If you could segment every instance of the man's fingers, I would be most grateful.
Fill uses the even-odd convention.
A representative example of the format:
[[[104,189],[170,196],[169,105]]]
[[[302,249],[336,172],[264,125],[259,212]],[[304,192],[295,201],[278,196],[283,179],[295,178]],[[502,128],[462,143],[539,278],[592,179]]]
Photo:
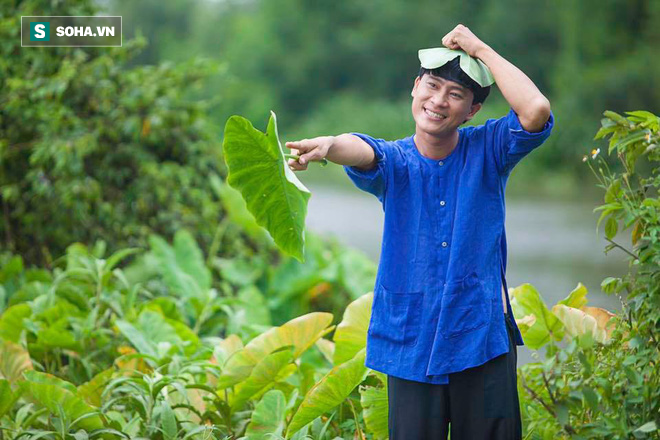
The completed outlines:
[[[303,171],[307,169],[307,164],[302,164],[292,159],[289,159],[288,162],[289,167],[294,171]]]
[[[316,154],[316,149],[311,152],[306,154],[301,155],[299,159],[299,162],[304,165],[306,165],[310,162],[319,159],[318,154]]]
[[[317,143],[311,140],[305,139],[299,141],[285,142],[285,146],[290,149],[295,149],[299,152],[304,153],[312,149],[316,148]]]

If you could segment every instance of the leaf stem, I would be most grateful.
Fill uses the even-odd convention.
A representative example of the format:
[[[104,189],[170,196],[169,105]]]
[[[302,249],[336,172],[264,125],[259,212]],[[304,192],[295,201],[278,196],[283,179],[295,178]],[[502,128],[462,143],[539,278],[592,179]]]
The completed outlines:
[[[348,401],[353,413],[356,429],[360,436],[360,440],[366,440],[363,433],[360,428],[358,420],[358,416],[354,406],[350,398],[347,398]]]
[[[613,246],[618,248],[622,250],[628,254],[635,259],[638,260],[639,258],[638,256],[631,252],[626,249],[612,240],[606,237],[606,240],[612,244]]]
[[[288,159],[293,159],[297,161],[298,161],[300,157],[299,155],[291,154],[284,154],[284,157]],[[327,159],[324,158],[319,161],[310,161],[313,162],[318,162],[322,165],[320,166],[326,166],[328,163]]]

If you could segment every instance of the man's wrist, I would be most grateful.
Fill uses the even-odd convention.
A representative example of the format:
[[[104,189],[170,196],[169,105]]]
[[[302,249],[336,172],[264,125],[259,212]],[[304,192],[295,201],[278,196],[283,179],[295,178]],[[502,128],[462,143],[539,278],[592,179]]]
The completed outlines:
[[[489,45],[483,44],[475,53],[475,57],[479,59],[485,63],[484,57],[487,57],[493,50]]]

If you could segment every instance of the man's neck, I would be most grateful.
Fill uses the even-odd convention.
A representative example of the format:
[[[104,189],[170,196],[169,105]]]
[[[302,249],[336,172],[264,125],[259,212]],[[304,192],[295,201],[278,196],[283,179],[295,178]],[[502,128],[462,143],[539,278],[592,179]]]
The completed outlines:
[[[453,132],[445,136],[435,136],[425,133],[417,131],[414,137],[414,141],[419,151],[422,155],[431,159],[442,159],[448,156],[457,146],[459,138],[458,130],[454,130]]]

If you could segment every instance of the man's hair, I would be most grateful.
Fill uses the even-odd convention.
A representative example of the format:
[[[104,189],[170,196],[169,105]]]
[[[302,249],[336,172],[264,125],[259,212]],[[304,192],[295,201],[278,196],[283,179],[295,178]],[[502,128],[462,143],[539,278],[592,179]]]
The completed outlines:
[[[482,87],[462,70],[460,66],[460,57],[458,57],[440,67],[433,69],[420,68],[418,75],[420,78],[426,73],[448,80],[453,81],[467,88],[472,91],[474,96],[472,104],[483,103],[489,94],[491,86]]]

